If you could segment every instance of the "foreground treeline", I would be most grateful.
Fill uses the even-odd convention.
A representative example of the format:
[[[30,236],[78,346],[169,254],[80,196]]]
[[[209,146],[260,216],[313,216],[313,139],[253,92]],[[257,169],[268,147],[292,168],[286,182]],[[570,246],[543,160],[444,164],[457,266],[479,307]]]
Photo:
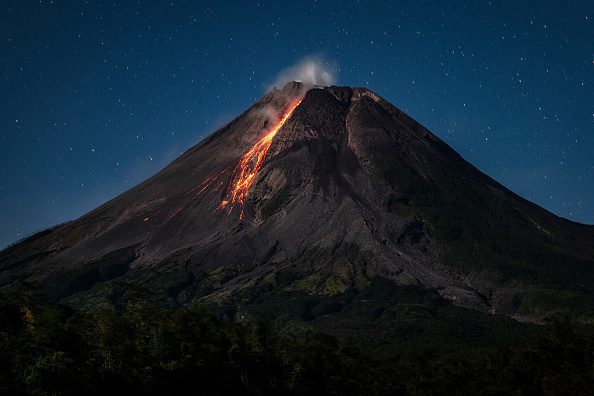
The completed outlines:
[[[592,337],[576,334],[567,321],[560,320],[550,324],[550,335],[521,350],[462,351],[454,356],[435,356],[420,346],[418,355],[381,354],[382,347],[365,347],[352,340],[340,340],[330,335],[310,332],[293,335],[277,333],[269,323],[239,324],[221,320],[211,312],[201,307],[165,309],[149,304],[137,304],[121,310],[99,309],[90,313],[81,313],[30,294],[0,300],[0,394],[94,394],[117,393],[172,394],[190,391],[195,394],[319,394],[456,393],[487,394],[515,393],[526,394],[594,394],[593,365],[594,343]]]

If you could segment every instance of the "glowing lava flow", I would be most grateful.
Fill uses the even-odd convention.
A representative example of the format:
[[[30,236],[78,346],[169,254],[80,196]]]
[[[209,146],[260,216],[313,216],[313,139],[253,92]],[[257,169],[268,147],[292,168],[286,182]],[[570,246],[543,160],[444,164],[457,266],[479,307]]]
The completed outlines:
[[[271,128],[265,132],[265,136],[252,147],[240,160],[232,172],[230,182],[226,191],[225,198],[223,198],[218,208],[222,210],[228,206],[229,213],[236,204],[242,205],[242,209],[240,215],[240,219],[243,219],[243,206],[247,197],[250,188],[264,162],[265,157],[269,149],[275,135],[291,116],[293,112],[301,102],[302,98],[295,101],[290,105],[277,123]]]
[[[263,164],[268,151],[275,135],[291,116],[293,112],[301,102],[303,98],[300,98],[291,103],[280,117],[276,124],[264,132],[264,137],[260,140],[247,152],[241,158],[231,173],[224,195],[215,211],[227,209],[229,214],[237,203],[241,206],[240,221],[244,216],[243,207],[251,186]],[[221,171],[208,177],[200,184],[189,191],[186,195],[192,195],[184,204],[176,209],[164,222],[168,222],[184,210],[192,201],[200,196],[208,190],[213,193],[221,190],[225,183],[221,178],[228,171],[229,166]]]

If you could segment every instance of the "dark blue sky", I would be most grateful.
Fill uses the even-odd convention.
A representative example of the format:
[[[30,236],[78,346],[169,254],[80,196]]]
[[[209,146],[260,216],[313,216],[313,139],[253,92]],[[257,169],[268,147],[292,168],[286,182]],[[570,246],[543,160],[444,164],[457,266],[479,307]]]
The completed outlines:
[[[585,223],[594,223],[594,1],[489,1],[402,1],[370,2],[322,1],[300,6],[299,2],[148,1],[90,2],[2,0],[0,16],[0,246],[48,226],[73,219],[143,180],[255,101],[282,70],[308,56],[322,57],[335,66],[338,85],[368,86],[432,130],[477,167],[521,195],[562,216]]]

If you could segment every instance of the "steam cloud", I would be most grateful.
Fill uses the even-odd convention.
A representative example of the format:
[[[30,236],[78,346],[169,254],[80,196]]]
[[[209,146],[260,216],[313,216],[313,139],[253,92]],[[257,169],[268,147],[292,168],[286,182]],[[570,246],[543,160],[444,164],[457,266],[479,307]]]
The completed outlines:
[[[285,69],[278,74],[274,83],[269,86],[268,90],[275,86],[279,88],[283,86],[288,82],[293,81],[301,82],[306,85],[318,85],[325,86],[332,85],[335,81],[335,77],[336,71],[334,66],[329,62],[317,57],[307,56],[296,64]]]

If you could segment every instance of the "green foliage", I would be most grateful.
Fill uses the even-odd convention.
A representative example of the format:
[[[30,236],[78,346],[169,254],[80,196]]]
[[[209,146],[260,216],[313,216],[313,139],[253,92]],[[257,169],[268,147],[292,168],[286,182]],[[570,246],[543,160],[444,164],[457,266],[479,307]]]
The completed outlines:
[[[481,350],[487,348],[515,348],[542,335],[543,327],[531,324],[521,323],[507,317],[489,314],[456,306],[440,297],[436,291],[413,286],[398,285],[386,279],[375,277],[367,288],[359,291],[351,289],[346,292],[329,296],[313,295],[290,290],[268,289],[250,290],[250,299],[238,304],[241,315],[250,318],[263,318],[274,322],[278,329],[282,331],[303,328],[317,329],[346,338],[354,338],[367,341],[365,349],[377,349],[377,353],[392,352],[402,355],[415,355],[426,349],[430,349],[441,355],[455,355],[462,349]]]
[[[359,339],[309,331],[293,334],[277,331],[271,322],[234,323],[223,320],[201,306],[168,309],[139,301],[120,310],[101,308],[85,313],[46,301],[38,295],[26,294],[0,301],[0,393],[48,395],[61,394],[104,394],[111,393],[178,394],[188,392],[204,394],[307,394],[468,393],[497,394],[518,392],[524,394],[550,393],[591,394],[594,390],[592,359],[594,339],[579,334],[564,318],[553,319],[545,328],[547,335],[521,348],[462,348],[456,356],[434,353],[419,342],[417,354],[402,355],[396,351],[380,353]],[[429,298],[422,293],[416,296],[405,290],[392,291],[380,284],[365,295],[365,299],[393,299],[421,301]],[[318,305],[320,312],[337,310]]]

